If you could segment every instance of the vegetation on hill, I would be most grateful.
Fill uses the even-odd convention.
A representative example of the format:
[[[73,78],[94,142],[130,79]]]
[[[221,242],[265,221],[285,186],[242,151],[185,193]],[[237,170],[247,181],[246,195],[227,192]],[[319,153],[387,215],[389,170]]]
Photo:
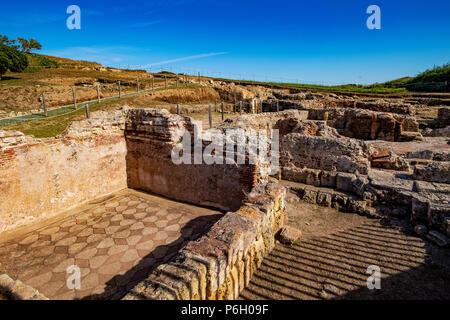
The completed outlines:
[[[51,68],[55,68],[59,67],[59,64],[55,61],[50,59],[46,56],[32,53],[28,54],[27,55],[27,56],[29,64],[27,71],[31,71],[36,68],[42,67]]]
[[[374,84],[373,87],[394,88],[405,88],[409,91],[447,92],[450,92],[450,64],[448,63],[441,66],[436,66],[433,68],[425,71],[414,77],[406,77],[390,81],[380,84]]]
[[[12,72],[23,72],[28,66],[28,60],[27,56],[16,48],[12,46],[8,46],[0,43],[0,79],[8,70]]]

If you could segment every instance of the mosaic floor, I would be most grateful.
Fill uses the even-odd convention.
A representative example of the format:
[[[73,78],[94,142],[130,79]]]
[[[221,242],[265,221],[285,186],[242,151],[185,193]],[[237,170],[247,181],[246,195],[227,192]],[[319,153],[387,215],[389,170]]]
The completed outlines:
[[[66,217],[38,229],[19,235],[0,244],[0,270],[36,289],[51,299],[119,299],[138,282],[146,277],[157,265],[167,261],[175,255],[187,242],[200,236],[222,216],[220,212],[173,201],[127,189],[102,202],[93,203]],[[81,290],[70,290],[67,285],[67,280],[72,274],[67,272],[67,268],[73,265],[79,267],[81,272]]]

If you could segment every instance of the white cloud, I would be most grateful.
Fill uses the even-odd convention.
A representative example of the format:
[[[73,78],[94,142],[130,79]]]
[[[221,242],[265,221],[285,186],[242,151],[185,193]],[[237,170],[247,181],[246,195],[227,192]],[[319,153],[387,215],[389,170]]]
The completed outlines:
[[[225,55],[229,53],[227,52],[220,52],[216,53],[212,53],[202,54],[184,57],[174,59],[170,60],[162,61],[154,63],[149,64],[144,66],[145,68],[149,67],[174,63],[183,61],[197,59],[215,56],[220,55]]]
[[[156,21],[142,22],[131,25],[131,27],[136,28],[143,28],[153,25],[158,24],[161,22],[158,20],[154,20]]]

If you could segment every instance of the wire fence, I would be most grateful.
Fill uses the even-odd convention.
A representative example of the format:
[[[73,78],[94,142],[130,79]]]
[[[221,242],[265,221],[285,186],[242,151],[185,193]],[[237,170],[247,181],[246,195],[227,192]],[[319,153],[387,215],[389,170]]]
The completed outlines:
[[[76,91],[73,87],[73,104],[55,107],[51,109],[47,108],[46,103],[45,94],[42,95],[42,112],[32,113],[26,115],[7,117],[0,120],[0,126],[5,126],[38,119],[50,119],[71,114],[90,104],[98,104],[104,101],[116,100],[125,97],[149,92],[160,89],[177,87],[191,83],[201,83],[203,78],[209,78],[222,79],[225,81],[236,82],[240,83],[238,79],[230,80],[234,77],[241,78],[242,83],[255,80],[247,79],[243,74],[223,73],[225,72],[202,71],[186,68],[183,70],[178,67],[175,71],[172,67],[168,68],[160,67],[156,70],[151,68],[138,69],[145,66],[135,66],[125,65],[120,67],[129,70],[144,70],[148,72],[154,72],[160,69],[159,73],[155,73],[151,74],[151,78],[135,80],[136,91],[132,92],[122,92],[122,86],[129,87],[135,85],[129,80],[101,84],[105,87],[109,85],[117,86],[118,94],[101,98],[100,96],[99,85],[96,85],[97,95],[97,99],[77,103]],[[410,88],[421,88],[425,87],[442,88],[443,91],[449,91],[449,85],[446,80],[445,82],[427,82],[407,84],[403,86]],[[278,84],[276,83],[295,84],[300,84],[304,80],[294,79],[280,78],[278,83],[273,80],[267,83]],[[233,106],[234,113],[239,109],[248,109],[246,103],[234,101]],[[155,79],[163,80],[163,86],[155,86]],[[69,67],[77,69],[78,66],[67,64],[62,64],[58,67]],[[332,85],[320,81],[319,85]],[[38,66],[41,68],[55,68],[47,66]],[[149,90],[144,88],[150,87]]]
[[[132,92],[123,92],[122,87],[124,83],[128,86],[130,85],[130,81],[117,81],[116,86],[117,93],[119,94],[101,98],[101,96],[99,85],[94,86],[97,92],[97,99],[80,102],[77,102],[76,90],[74,86],[73,91],[73,103],[69,105],[59,106],[49,109],[47,107],[45,93],[43,94],[41,99],[42,103],[42,112],[32,113],[26,115],[7,117],[0,120],[0,126],[6,126],[23,122],[40,119],[50,119],[70,114],[75,112],[88,105],[98,104],[102,102],[115,100],[126,97],[168,88],[176,88],[188,85],[189,81],[187,76],[185,77],[166,75],[155,75],[150,79],[136,79],[136,90]],[[157,86],[155,83],[155,79],[164,80],[162,86]],[[147,87],[150,86],[150,89],[141,89]],[[146,83],[147,80],[151,83]]]

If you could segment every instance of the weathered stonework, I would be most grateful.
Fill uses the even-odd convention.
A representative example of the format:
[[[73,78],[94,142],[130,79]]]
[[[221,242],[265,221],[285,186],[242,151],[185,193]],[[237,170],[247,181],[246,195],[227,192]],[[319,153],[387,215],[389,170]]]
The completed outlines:
[[[31,287],[26,285],[19,280],[15,281],[6,274],[0,274],[0,294],[1,294],[12,300],[48,300],[48,298],[43,295],[38,291]]]
[[[123,133],[124,115],[122,111],[117,111],[106,118],[104,113],[97,114],[93,112],[91,120],[87,120],[73,123],[63,135],[52,139],[36,139],[30,136],[15,133],[13,138],[9,132],[1,132],[0,167],[0,221],[0,232],[12,229],[34,221],[50,217],[86,202],[116,191],[126,188],[126,145]]]
[[[450,184],[450,162],[448,161],[440,162],[434,161],[427,164],[429,165],[423,166],[419,165],[415,166],[414,173],[414,179],[432,182],[445,183]]]
[[[236,127],[251,128],[255,130],[263,129],[274,128],[276,123],[282,119],[294,118],[300,120],[306,120],[308,117],[308,112],[299,110],[288,110],[279,112],[256,114],[250,114],[242,115],[234,119],[229,119],[225,120],[223,124],[219,125],[219,128],[227,128]]]
[[[284,198],[286,193],[284,188],[272,183],[260,184],[251,191],[244,206],[237,211],[228,213],[212,227],[208,233],[197,241],[191,242],[182,250],[174,261],[160,266],[145,280],[140,283],[125,296],[124,300],[144,300],[148,299],[167,300],[177,299],[208,300],[224,300],[237,299],[240,293],[249,283],[252,275],[260,265],[263,259],[275,246],[275,236],[283,226],[286,218]]]
[[[175,199],[192,203],[219,208],[223,210],[235,210],[239,208],[242,202],[259,180],[264,180],[265,172],[256,164],[207,164],[203,161],[199,164],[194,163],[194,149],[192,147],[191,164],[176,164],[172,161],[171,154],[174,147],[181,142],[184,130],[191,132],[194,138],[194,124],[191,118],[172,115],[165,110],[143,109],[137,109],[129,111],[126,126],[128,187],[152,192]],[[203,155],[204,146],[200,147]]]
[[[282,167],[304,169],[302,168],[319,169],[327,171],[356,173],[367,174],[370,164],[365,151],[364,146],[360,141],[346,138],[323,137],[317,136],[310,136],[294,133],[282,136],[280,146],[280,163]]]

